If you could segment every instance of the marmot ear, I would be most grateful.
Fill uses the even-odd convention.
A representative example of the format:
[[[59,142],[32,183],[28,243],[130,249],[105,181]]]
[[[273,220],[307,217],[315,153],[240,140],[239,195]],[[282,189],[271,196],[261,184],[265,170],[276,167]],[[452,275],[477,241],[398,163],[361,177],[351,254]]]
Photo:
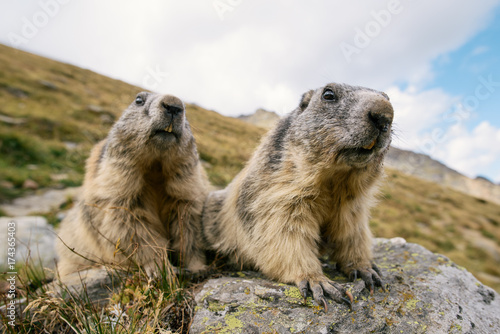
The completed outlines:
[[[302,111],[306,109],[313,95],[314,91],[315,90],[309,90],[309,91],[303,94],[300,102],[299,106]]]

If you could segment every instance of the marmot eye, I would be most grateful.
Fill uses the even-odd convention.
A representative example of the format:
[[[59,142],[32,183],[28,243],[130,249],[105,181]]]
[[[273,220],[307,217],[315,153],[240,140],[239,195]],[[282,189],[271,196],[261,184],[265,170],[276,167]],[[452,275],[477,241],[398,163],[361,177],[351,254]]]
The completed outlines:
[[[135,103],[138,105],[142,105],[144,104],[144,100],[142,96],[137,96],[135,100]]]
[[[337,98],[335,94],[332,90],[326,90],[325,92],[324,90],[322,97],[324,100],[331,101],[335,101]]]

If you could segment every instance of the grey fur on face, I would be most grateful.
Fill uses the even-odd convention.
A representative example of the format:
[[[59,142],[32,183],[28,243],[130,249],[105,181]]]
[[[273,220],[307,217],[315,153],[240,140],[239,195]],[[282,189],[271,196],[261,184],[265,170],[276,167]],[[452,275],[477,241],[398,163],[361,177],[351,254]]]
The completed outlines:
[[[303,96],[299,107],[292,112],[287,118],[292,119],[287,135],[293,144],[314,153],[313,159],[326,160],[330,157],[351,166],[358,167],[363,167],[388,149],[391,141],[391,134],[390,130],[393,117],[393,109],[386,94],[371,89],[340,84],[330,84],[314,91],[310,91]],[[333,100],[326,100],[323,95],[331,93]],[[368,146],[375,141],[373,148],[368,149],[362,148]]]
[[[139,145],[143,146],[142,152],[138,152],[138,158],[142,159],[160,154],[168,150],[181,150],[190,144],[192,136],[189,124],[185,116],[185,107],[183,102],[175,96],[169,95],[162,95],[146,92],[142,92],[137,95],[135,99],[124,112],[121,117],[115,124],[111,130],[112,137],[117,139],[119,146],[111,144],[107,146],[118,151],[122,151],[126,150],[122,143],[129,143],[128,146]]]

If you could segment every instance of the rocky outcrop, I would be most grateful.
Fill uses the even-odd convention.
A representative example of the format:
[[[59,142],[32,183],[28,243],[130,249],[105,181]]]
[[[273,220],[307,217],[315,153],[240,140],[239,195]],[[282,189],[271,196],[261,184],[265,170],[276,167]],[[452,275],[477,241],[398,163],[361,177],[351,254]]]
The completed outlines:
[[[474,179],[467,177],[426,155],[391,147],[385,159],[385,166],[399,170],[407,174],[411,175],[433,182],[449,187],[475,197],[500,204],[500,185],[495,184],[482,177],[478,177]]]
[[[375,261],[383,273],[387,289],[378,288],[371,297],[362,281],[348,282],[332,265],[324,264],[325,272],[333,279],[340,282],[350,289],[355,297],[352,312],[347,306],[328,301],[328,313],[308,296],[305,306],[299,291],[295,286],[278,283],[268,279],[258,273],[249,271],[230,273],[224,276],[207,280],[194,296],[197,304],[189,333],[427,333],[500,333],[500,296],[490,288],[482,284],[463,268],[456,265],[444,256],[433,253],[416,244],[407,243],[401,238],[389,239],[376,239],[374,246]],[[46,289],[50,295],[59,296],[68,295],[63,291],[71,291],[74,296],[81,295],[96,304],[103,306],[107,303],[113,291],[119,291],[125,279],[112,271],[101,268],[97,268],[67,276],[63,282],[52,282]],[[81,289],[85,285],[86,293]]]
[[[384,275],[388,288],[386,292],[379,288],[370,296],[361,280],[351,283],[345,283],[353,292],[355,299],[352,312],[347,306],[330,301],[328,314],[309,297],[305,306],[298,290],[295,286],[276,283],[252,272],[241,272],[235,277],[224,277],[208,280],[196,297],[197,306],[190,333],[489,333],[500,332],[500,296],[491,289],[483,285],[468,272],[441,255],[435,254],[416,244],[406,243],[401,238],[391,239],[377,239],[374,247],[375,260]],[[345,281],[344,277],[329,265],[325,265],[325,270],[334,280]]]
[[[242,115],[237,118],[249,123],[253,124],[262,128],[269,129],[273,127],[276,122],[280,119],[280,116],[274,112],[269,111],[262,109],[257,109],[254,114],[248,115]]]
[[[0,270],[4,270],[10,272],[14,270],[8,270],[7,265],[13,263],[20,264],[25,263],[28,259],[33,266],[41,265],[49,267],[54,267],[56,257],[55,248],[56,234],[52,226],[48,224],[47,220],[41,216],[23,216],[19,217],[0,217],[0,239],[3,247],[0,247]],[[7,237],[15,238],[14,248],[15,252],[10,252],[8,257]]]
[[[26,216],[35,213],[45,213],[58,208],[69,199],[75,199],[81,191],[81,187],[70,187],[72,188],[58,189],[51,189],[43,191],[39,193],[16,199],[10,203],[0,205],[0,209],[1,209],[11,216]]]

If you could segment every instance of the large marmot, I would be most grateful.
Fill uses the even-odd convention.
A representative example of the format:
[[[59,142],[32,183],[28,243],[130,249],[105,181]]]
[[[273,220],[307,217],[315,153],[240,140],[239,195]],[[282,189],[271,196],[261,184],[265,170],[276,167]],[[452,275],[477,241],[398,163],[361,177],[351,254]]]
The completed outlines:
[[[368,224],[370,208],[373,204],[378,182],[383,174],[383,159],[391,141],[391,126],[393,118],[393,109],[386,94],[371,89],[333,83],[304,94],[299,106],[276,125],[265,138],[241,173],[223,190],[214,192],[209,195],[205,204],[203,219],[205,237],[213,249],[232,258],[238,263],[255,267],[271,278],[287,283],[296,283],[305,299],[309,288],[315,300],[327,307],[324,291],[337,301],[350,303],[342,295],[347,293],[352,302],[352,296],[338,284],[328,279],[323,273],[319,257],[327,254],[343,272],[353,278],[360,276],[372,293],[374,284],[383,286],[377,267],[372,264],[372,238]]]
[[[62,223],[57,250],[60,258],[58,266],[61,276],[98,264],[127,264],[132,262],[143,267],[151,275],[169,259],[165,257],[167,249],[177,252],[177,259],[190,270],[196,272],[205,269],[201,227],[201,213],[208,191],[208,181],[199,160],[194,138],[187,120],[183,102],[175,96],[141,92],[112,127],[106,139],[95,145],[87,162],[82,197]]]

